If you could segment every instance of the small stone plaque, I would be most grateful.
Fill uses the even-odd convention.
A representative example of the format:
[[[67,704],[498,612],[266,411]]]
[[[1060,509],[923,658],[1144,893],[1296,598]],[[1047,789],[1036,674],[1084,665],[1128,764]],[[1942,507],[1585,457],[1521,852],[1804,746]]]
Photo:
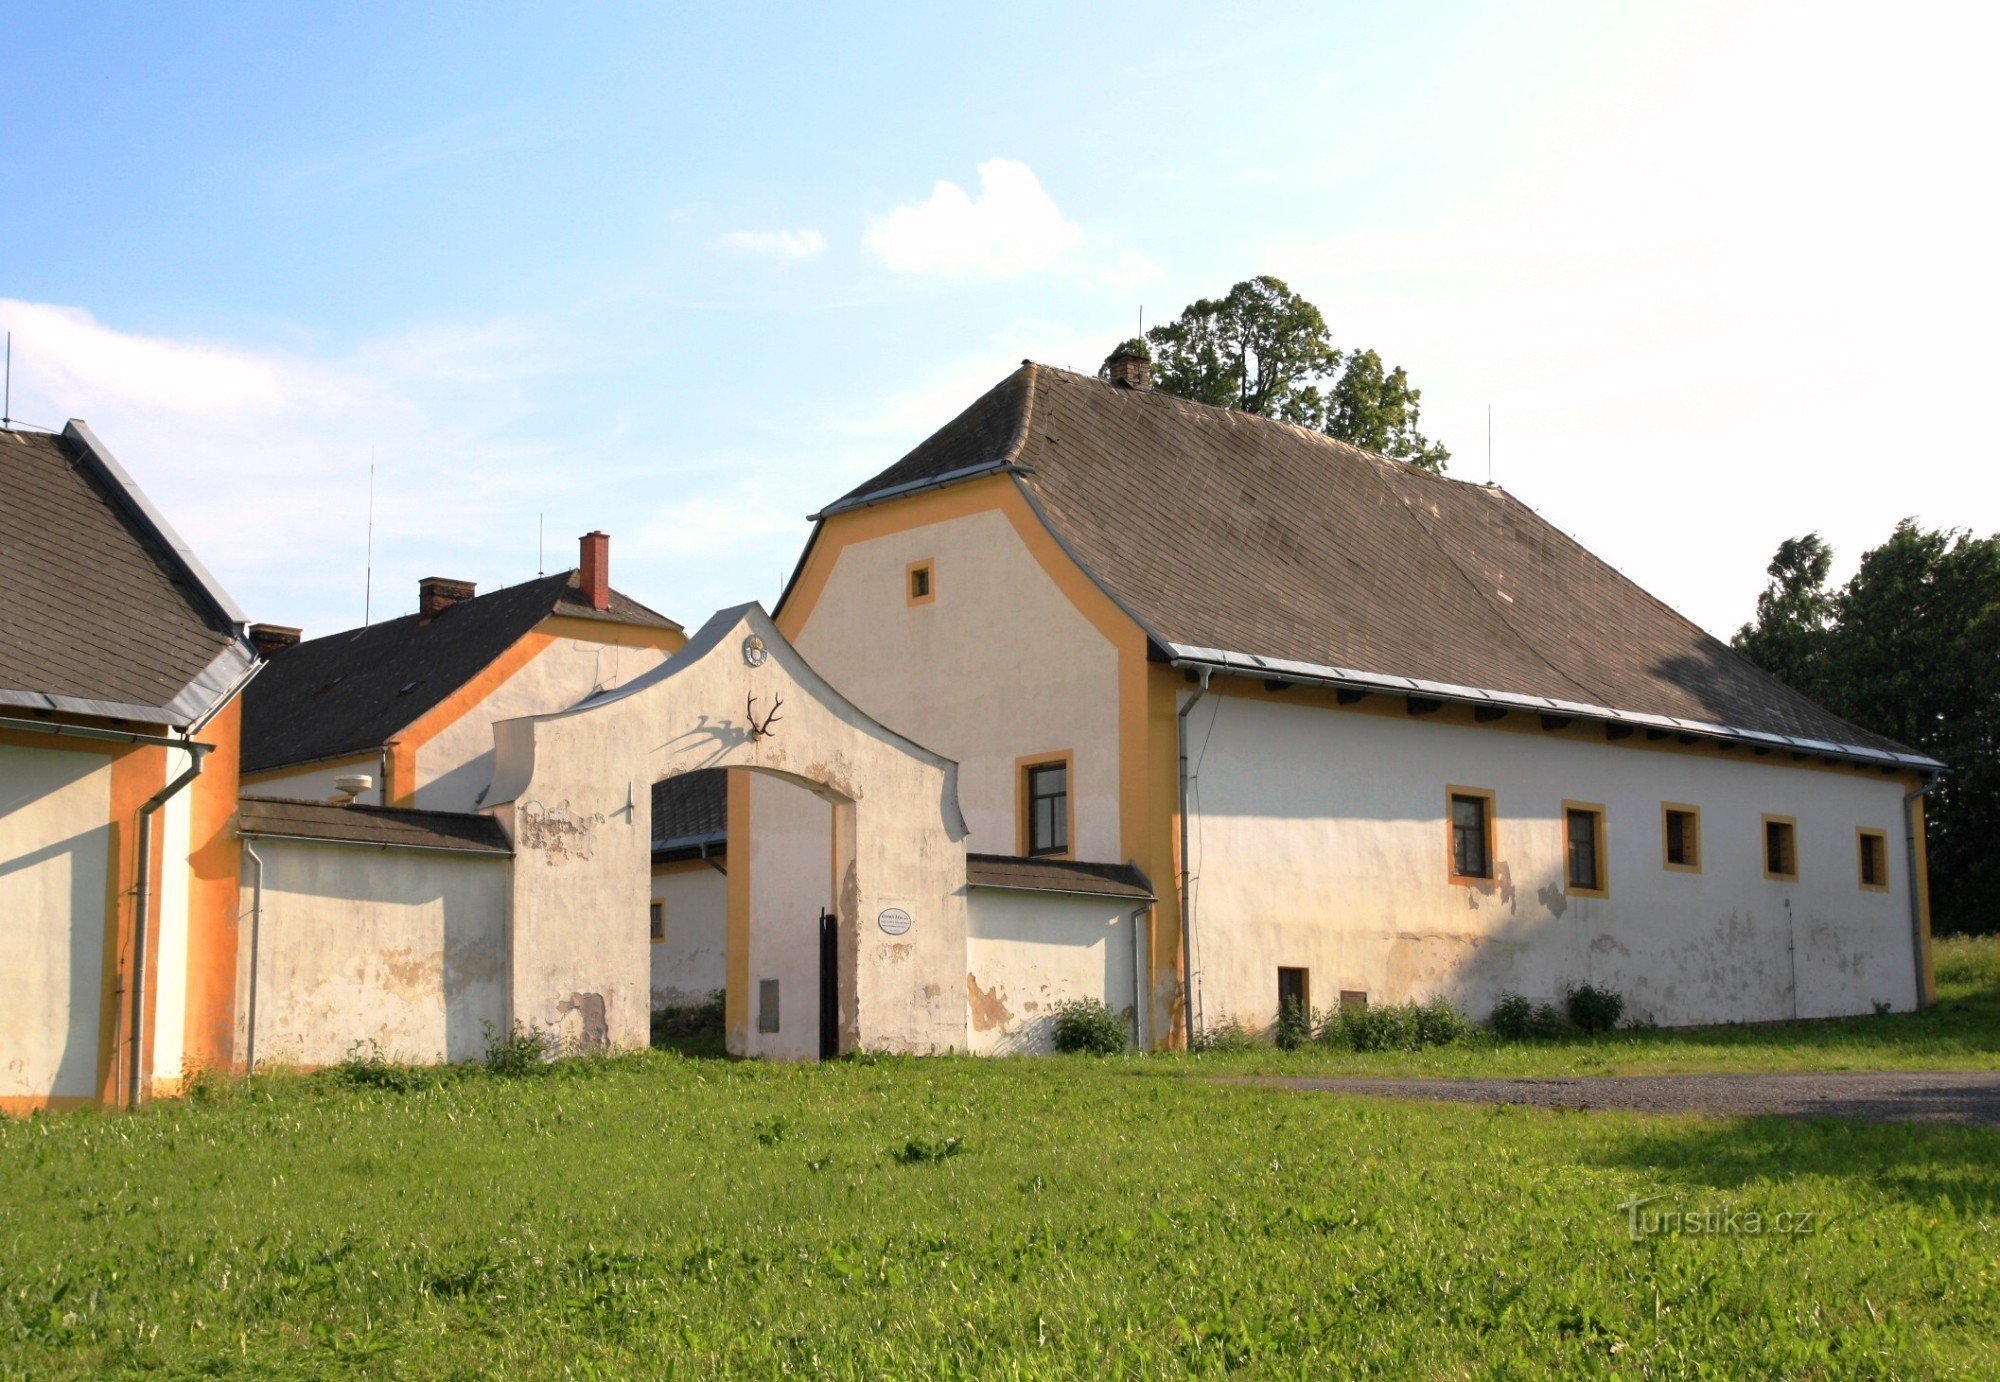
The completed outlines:
[[[892,907],[882,911],[878,917],[878,925],[883,932],[892,936],[899,936],[908,932],[912,924],[912,920],[909,914],[901,908]]]

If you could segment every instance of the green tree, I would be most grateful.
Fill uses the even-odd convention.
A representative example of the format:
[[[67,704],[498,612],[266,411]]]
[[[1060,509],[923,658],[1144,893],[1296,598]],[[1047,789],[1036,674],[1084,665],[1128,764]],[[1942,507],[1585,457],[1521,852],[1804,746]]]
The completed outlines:
[[[1940,931],[2000,932],[2000,859],[1990,846],[2000,828],[2000,537],[1977,538],[1957,531],[1928,531],[1905,519],[1884,543],[1865,554],[1854,577],[1836,593],[1824,587],[1832,555],[1814,534],[1782,544],[1771,566],[1772,583],[1759,602],[1759,619],[1739,633],[1734,643],[1755,661],[1849,720],[1938,758],[1950,767],[1934,787],[1927,812],[1934,923]]]
[[[1175,321],[1148,331],[1155,389],[1212,405],[1233,408],[1301,425],[1440,473],[1450,455],[1442,445],[1426,440],[1418,431],[1420,391],[1412,387],[1403,368],[1385,369],[1377,352],[1362,349],[1347,354],[1335,347],[1322,312],[1276,277],[1262,276],[1237,283],[1224,297],[1192,302]]]
[[[1770,673],[1806,694],[1819,699],[1827,693],[1822,672],[1835,599],[1827,587],[1833,552],[1816,532],[1782,542],[1767,569],[1768,584],[1758,598],[1755,621],[1740,628],[1732,643]]]

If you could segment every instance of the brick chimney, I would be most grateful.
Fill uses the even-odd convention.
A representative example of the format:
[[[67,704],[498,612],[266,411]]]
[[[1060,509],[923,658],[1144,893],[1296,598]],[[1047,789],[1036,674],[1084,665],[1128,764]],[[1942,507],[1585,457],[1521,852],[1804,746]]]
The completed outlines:
[[[579,588],[583,598],[597,611],[608,611],[610,607],[609,554],[609,536],[601,531],[593,531],[580,537]]]
[[[473,598],[476,591],[476,583],[442,577],[433,576],[420,579],[419,585],[419,608],[420,622],[426,622],[453,605]]]
[[[1106,362],[1110,380],[1114,386],[1141,391],[1150,390],[1150,361],[1147,356],[1136,351],[1121,348],[1110,356]]]
[[[253,623],[248,626],[247,632],[249,640],[263,659],[269,659],[284,649],[297,645],[302,639],[301,628],[265,623]]]

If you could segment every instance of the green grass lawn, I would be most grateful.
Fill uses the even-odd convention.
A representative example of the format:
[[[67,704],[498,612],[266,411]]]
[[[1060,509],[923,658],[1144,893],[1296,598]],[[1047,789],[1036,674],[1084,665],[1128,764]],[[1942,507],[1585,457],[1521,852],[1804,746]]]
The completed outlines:
[[[1993,1375],[2000,1370],[2000,1133],[1976,1129],[1666,1118],[1373,1101],[1230,1084],[1203,1077],[1235,1066],[1206,1059],[862,1060],[799,1068],[655,1054],[564,1064],[540,1075],[374,1072],[406,1089],[276,1074],[128,1116],[83,1113],[0,1123],[0,1370],[34,1376],[153,1370],[175,1373],[594,1374],[819,1371],[851,1376],[1378,1371],[1427,1375]],[[1644,1214],[1681,1213],[1680,1229],[1631,1238],[1627,1200],[1648,1196]],[[1936,1028],[1871,1017],[1921,1050],[1948,1041]],[[1846,1049],[1814,1029],[1801,1048]]]

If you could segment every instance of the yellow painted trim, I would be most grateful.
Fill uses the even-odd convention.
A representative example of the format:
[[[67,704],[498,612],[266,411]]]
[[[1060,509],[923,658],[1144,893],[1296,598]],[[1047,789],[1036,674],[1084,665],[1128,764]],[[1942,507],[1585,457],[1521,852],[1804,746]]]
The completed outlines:
[[[1562,805],[1564,887],[1567,895],[1602,899],[1610,896],[1608,867],[1607,812],[1604,804],[1565,800]],[[1570,837],[1570,812],[1585,812],[1595,816],[1595,831],[1593,848],[1595,869],[1599,884],[1595,889],[1574,886],[1569,879]]]
[[[935,558],[925,558],[907,564],[905,574],[905,586],[906,604],[913,607],[935,602],[937,589],[935,563]],[[916,577],[920,571],[925,575],[925,591],[921,594],[916,593]]]
[[[0,1116],[23,1117],[36,1113],[57,1113],[96,1107],[101,1101],[90,1096],[74,1095],[0,1095]]]
[[[1883,830],[1860,826],[1857,830],[1857,883],[1862,890],[1885,893],[1890,891],[1890,872],[1887,834]],[[1871,840],[1876,843],[1880,877],[1880,883],[1869,883],[1866,878],[1866,856],[1868,844]]]
[[[205,759],[202,775],[190,786],[189,925],[183,1070],[234,1068],[235,1061],[239,909],[241,904],[241,842],[232,826],[238,802],[242,704],[239,698],[217,713],[203,733],[216,747]]]
[[[534,630],[553,639],[564,639],[624,647],[656,649],[667,652],[678,651],[688,641],[684,632],[659,626],[626,624],[567,615],[551,615],[543,620]]]
[[[1797,823],[1794,817],[1766,814],[1761,819],[1758,845],[1764,878],[1771,881],[1795,882],[1799,879],[1800,861],[1798,855]],[[1780,825],[1786,828],[1791,867],[1790,872],[1774,872],[1769,867],[1769,827],[1774,824]]]
[[[1497,798],[1494,790],[1458,785],[1448,785],[1444,825],[1444,842],[1446,854],[1446,873],[1449,884],[1461,886],[1490,887],[1494,885],[1499,871],[1499,860],[1497,848]],[[1484,820],[1487,860],[1490,872],[1486,875],[1462,875],[1457,872],[1454,846],[1453,801],[1455,797],[1474,797],[1482,799],[1486,805]]]
[[[1661,855],[1663,870],[1699,875],[1702,870],[1703,848],[1700,807],[1685,803],[1663,802],[1661,808]],[[1676,811],[1691,816],[1693,831],[1693,862],[1686,864],[1672,862],[1669,851],[1668,815]]]
[[[727,829],[730,863],[726,881],[725,1022],[728,1046],[739,1053],[749,1051],[750,993],[750,876],[751,786],[754,775],[746,768],[728,769],[727,802]]]
[[[1076,806],[1078,796],[1074,749],[1063,749],[1021,756],[1016,759],[1014,773],[1016,803],[1015,816],[1017,828],[1017,856],[1027,857],[1031,846],[1032,834],[1030,815],[1031,805],[1027,788],[1028,772],[1032,768],[1062,765],[1066,771],[1066,791],[1068,798],[1068,848],[1062,851],[1034,856],[1039,858],[1070,859],[1075,858],[1075,842],[1078,836]]]
[[[392,742],[413,753],[475,708],[503,684],[557,640],[539,626],[528,632],[451,694],[399,731]]]

